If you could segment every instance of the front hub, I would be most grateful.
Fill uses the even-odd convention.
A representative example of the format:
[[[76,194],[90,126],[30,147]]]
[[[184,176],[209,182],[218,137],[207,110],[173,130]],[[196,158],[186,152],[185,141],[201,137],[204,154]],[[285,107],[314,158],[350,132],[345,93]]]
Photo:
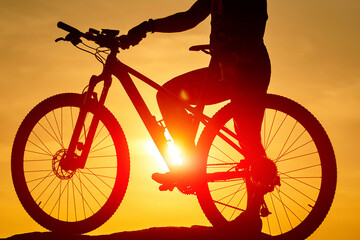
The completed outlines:
[[[77,169],[73,169],[66,167],[65,168],[63,162],[69,162],[66,158],[67,153],[67,149],[60,149],[60,150],[56,152],[57,153],[53,156],[52,163],[52,169],[56,176],[61,179],[63,180],[67,180],[71,178],[75,174],[76,170]]]

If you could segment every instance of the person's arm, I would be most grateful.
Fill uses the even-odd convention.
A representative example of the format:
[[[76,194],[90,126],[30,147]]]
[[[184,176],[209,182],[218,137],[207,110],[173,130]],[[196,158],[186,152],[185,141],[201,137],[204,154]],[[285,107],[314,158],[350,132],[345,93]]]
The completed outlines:
[[[191,7],[191,8],[184,12],[180,12],[169,16],[164,18],[157,19],[152,21],[151,24],[153,24],[152,28],[154,28],[149,31],[156,32],[168,33],[185,31],[193,28],[208,17],[210,13],[210,9],[211,1],[209,0],[197,0]]]
[[[168,33],[179,32],[187,30],[192,28],[196,26],[205,19],[210,14],[211,4],[211,0],[197,0],[191,7],[190,9],[184,12],[180,12],[167,17],[154,20],[150,19],[129,30],[128,34],[121,36],[121,47],[126,50],[130,46],[135,46],[145,37],[148,32],[159,32]]]

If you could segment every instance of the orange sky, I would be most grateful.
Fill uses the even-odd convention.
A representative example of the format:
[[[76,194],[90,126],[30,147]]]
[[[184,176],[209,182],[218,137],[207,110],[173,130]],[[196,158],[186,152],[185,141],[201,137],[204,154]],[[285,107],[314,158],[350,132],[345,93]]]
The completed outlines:
[[[308,239],[320,240],[344,238],[359,239],[360,191],[360,157],[357,153],[360,143],[360,31],[360,2],[356,0],[337,1],[333,0],[304,0],[298,1],[278,0],[274,1],[268,0],[269,19],[265,39],[272,62],[272,80],[269,91],[286,96],[298,101],[315,114],[325,127],[333,143],[338,162],[339,180],[335,201],[329,215],[318,231]],[[91,0],[50,0],[0,0],[0,72],[1,76],[0,129],[0,237],[7,237],[15,234],[44,230],[28,216],[17,199],[11,180],[10,165],[11,146],[18,126],[29,110],[42,99],[54,94],[64,92],[80,92],[87,82],[90,75],[99,73],[101,66],[90,56],[64,43],[55,44],[54,40],[64,34],[55,27],[59,19],[86,31],[87,27],[120,29],[124,33],[131,27],[146,19],[160,17],[188,8],[195,1],[143,0],[122,1],[108,0],[99,1]],[[119,84],[114,84],[107,104],[123,127],[129,143],[132,165],[129,187],[123,203],[110,221],[90,234],[108,234],[125,230],[131,230],[157,226],[177,226],[208,225],[195,197],[182,195],[178,192],[158,192],[157,184],[150,179],[151,173],[165,170],[159,158],[149,153],[147,146],[149,137],[133,109],[127,106],[129,102]],[[185,33],[169,34],[153,34],[143,41],[141,45],[120,55],[124,62],[161,83],[181,73],[207,65],[208,57],[201,54],[186,51],[192,45],[208,43],[209,19],[194,29]],[[146,99],[158,114],[155,104],[155,92],[139,85]],[[127,107],[118,107],[118,102]]]

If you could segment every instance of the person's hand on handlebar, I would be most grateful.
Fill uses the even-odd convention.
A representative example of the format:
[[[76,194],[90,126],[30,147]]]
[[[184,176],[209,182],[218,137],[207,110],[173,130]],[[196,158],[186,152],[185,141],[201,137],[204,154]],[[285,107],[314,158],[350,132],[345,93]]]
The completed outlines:
[[[133,28],[129,30],[127,35],[124,35],[120,36],[120,40],[121,48],[123,49],[127,49],[131,46],[134,46],[138,44],[144,38],[145,38],[147,33],[150,32],[154,32],[153,22],[154,21],[150,19],[149,21],[145,21]]]

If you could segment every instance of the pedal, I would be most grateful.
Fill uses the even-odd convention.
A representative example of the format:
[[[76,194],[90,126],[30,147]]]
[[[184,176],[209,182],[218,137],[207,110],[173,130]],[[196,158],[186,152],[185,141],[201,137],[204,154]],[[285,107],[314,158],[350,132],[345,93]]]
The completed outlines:
[[[184,179],[179,179],[179,176],[171,172],[168,172],[163,174],[159,173],[155,173],[152,175],[152,179],[158,183],[161,184],[159,188],[160,191],[173,191],[173,190],[176,186],[179,190],[179,191],[185,194],[195,194],[195,193],[189,182],[184,181]]]
[[[169,172],[163,174],[161,173],[156,173],[152,174],[152,179],[156,182],[163,185],[172,185],[173,181],[173,177],[171,173]]]
[[[160,184],[159,189],[161,191],[174,191],[172,190],[176,187],[175,186],[173,179],[174,181],[172,174],[168,172],[168,173],[163,174],[159,173],[156,173],[152,174],[152,179],[156,182]]]
[[[159,188],[160,191],[174,191],[172,190],[176,187],[173,185],[168,185],[162,184],[164,185],[160,185]]]

